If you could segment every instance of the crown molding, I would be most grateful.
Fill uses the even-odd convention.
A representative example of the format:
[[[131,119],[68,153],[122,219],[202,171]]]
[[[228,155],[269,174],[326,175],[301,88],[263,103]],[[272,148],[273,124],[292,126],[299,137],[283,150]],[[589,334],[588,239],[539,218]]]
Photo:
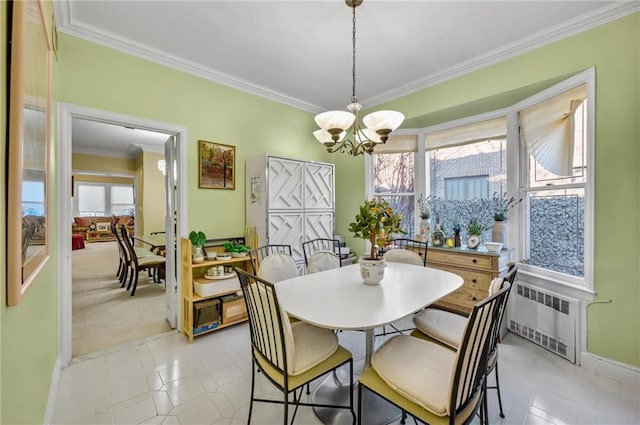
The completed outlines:
[[[396,89],[390,90],[367,99],[363,99],[361,103],[370,108],[415,92],[444,82],[501,62],[538,48],[558,41],[640,11],[640,1],[625,1],[609,5],[546,30],[504,46],[425,77]]]
[[[430,75],[395,89],[387,91],[361,101],[369,108],[464,75],[517,56],[521,54],[640,11],[640,1],[622,1],[604,7],[518,41],[512,43]],[[249,82],[184,59],[127,39],[75,20],[70,5],[70,1],[54,1],[54,7],[57,27],[59,31],[129,54],[217,83],[310,113],[318,113],[326,109],[319,106]]]

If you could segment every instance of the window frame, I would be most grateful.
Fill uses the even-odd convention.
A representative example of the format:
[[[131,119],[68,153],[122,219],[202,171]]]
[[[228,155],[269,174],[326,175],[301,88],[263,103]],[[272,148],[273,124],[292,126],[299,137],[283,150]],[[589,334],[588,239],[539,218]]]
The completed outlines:
[[[520,155],[523,148],[521,144],[518,119],[518,111],[553,97],[561,93],[583,84],[587,86],[587,103],[586,160],[587,178],[585,183],[584,220],[584,277],[580,278],[522,263],[518,272],[528,276],[537,283],[551,290],[586,300],[592,299],[594,292],[593,270],[594,254],[593,246],[594,230],[594,197],[595,129],[595,70],[590,68],[508,107],[423,128],[397,130],[394,134],[418,135],[418,147],[415,160],[415,185],[416,198],[421,193],[425,193],[430,184],[429,178],[430,174],[429,163],[426,159],[425,138],[428,133],[439,131],[501,117],[507,117],[507,132],[506,145],[507,157],[506,184],[508,193],[522,198],[525,193],[524,181],[527,177],[528,167],[525,162],[529,155]],[[524,258],[526,235],[526,207],[520,203],[514,210],[511,219],[507,221],[510,243],[514,248],[514,260]],[[373,162],[370,155],[365,155],[365,193],[373,194]],[[416,230],[420,218],[416,216]]]

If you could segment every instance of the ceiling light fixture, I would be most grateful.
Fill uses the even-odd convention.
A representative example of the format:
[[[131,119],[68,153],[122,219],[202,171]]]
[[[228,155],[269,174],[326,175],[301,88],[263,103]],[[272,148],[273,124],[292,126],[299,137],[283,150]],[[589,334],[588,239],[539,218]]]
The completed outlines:
[[[345,0],[346,5],[352,9],[352,45],[353,49],[352,64],[352,93],[351,102],[347,107],[348,111],[329,111],[318,114],[314,118],[320,129],[313,133],[317,140],[325,145],[329,153],[342,152],[346,151],[350,155],[355,156],[366,153],[371,154],[376,144],[385,143],[390,133],[400,126],[404,119],[404,115],[400,112],[386,110],[374,112],[363,117],[364,129],[359,122],[358,113],[362,107],[357,101],[356,94],[356,8],[362,4],[363,0]]]

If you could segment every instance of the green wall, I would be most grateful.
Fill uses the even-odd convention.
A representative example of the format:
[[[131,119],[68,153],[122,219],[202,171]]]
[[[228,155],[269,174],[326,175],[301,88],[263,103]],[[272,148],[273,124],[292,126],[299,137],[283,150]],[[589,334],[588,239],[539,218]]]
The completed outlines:
[[[6,307],[6,235],[5,226],[0,226],[0,238],[3,242],[0,246],[0,268],[2,301],[0,305],[0,424],[29,424],[42,423],[57,355],[58,338],[57,303],[57,253],[55,248],[57,243],[57,200],[54,195],[52,201],[50,215],[47,219],[53,235],[51,239],[52,255],[18,305],[13,307]],[[6,154],[7,140],[5,116],[6,112],[7,88],[4,81],[0,90],[0,135],[4,148],[0,154],[0,175],[3,181],[0,191],[0,219],[6,223]],[[0,57],[3,81],[6,75],[8,7],[6,2],[0,2]],[[51,16],[52,4],[46,2],[47,16]],[[51,162],[52,174],[56,172],[55,162]],[[51,183],[55,188],[55,179]]]
[[[595,180],[595,288],[598,300],[613,300],[609,303],[592,304],[588,309],[587,349],[590,353],[640,367],[640,300],[639,245],[634,242],[640,238],[638,215],[640,203],[640,177],[638,162],[640,155],[640,14],[634,14],[616,21],[452,80],[448,81],[376,107],[376,109],[392,109],[402,111],[410,124],[433,124],[510,105],[535,92],[569,76],[592,67],[596,70],[596,126],[595,168],[591,174]],[[355,213],[357,204],[364,193],[352,190],[356,183],[364,183],[363,160],[355,161],[350,158],[336,158],[337,176],[350,182],[348,187],[337,185],[337,204],[350,207],[339,209],[337,233],[346,233],[346,226]]]

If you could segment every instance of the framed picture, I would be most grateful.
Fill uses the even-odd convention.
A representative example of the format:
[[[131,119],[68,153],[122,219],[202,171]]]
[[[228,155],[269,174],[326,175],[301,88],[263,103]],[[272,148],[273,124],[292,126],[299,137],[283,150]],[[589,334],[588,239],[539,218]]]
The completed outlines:
[[[8,174],[7,188],[8,194],[7,223],[7,305],[13,306],[18,304],[50,257],[50,240],[49,236],[50,212],[50,113],[52,42],[48,26],[51,21],[44,16],[43,2],[39,0],[13,1],[10,69],[9,108]]]
[[[199,188],[220,189],[226,189],[235,190],[235,147],[233,146],[199,140]]]
[[[255,175],[251,176],[250,187],[250,203],[253,205],[261,205],[261,179],[260,175]]]

